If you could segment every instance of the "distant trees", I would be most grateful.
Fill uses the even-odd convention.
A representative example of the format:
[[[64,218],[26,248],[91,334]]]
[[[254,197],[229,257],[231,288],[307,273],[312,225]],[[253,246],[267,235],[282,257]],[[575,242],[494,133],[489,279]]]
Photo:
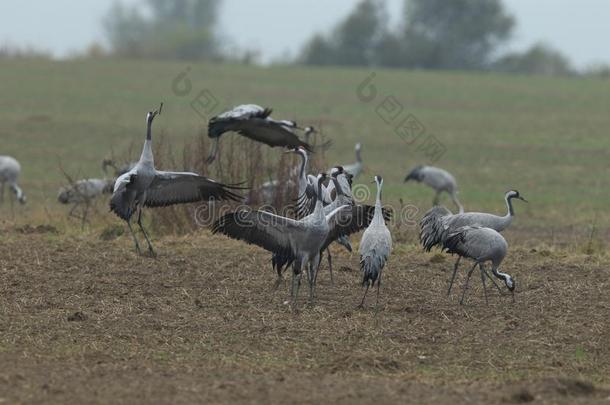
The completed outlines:
[[[220,0],[145,0],[147,12],[143,14],[139,8],[125,6],[119,2],[114,4],[104,19],[104,27],[109,44],[113,53],[119,56],[156,58],[161,59],[186,59],[191,60],[216,58],[219,54],[219,48],[215,33],[215,28]]]
[[[549,46],[542,43],[538,43],[522,53],[511,53],[497,60],[494,65],[494,70],[516,73],[536,74],[547,75],[565,75],[572,74],[573,70],[568,59],[559,52]]]
[[[508,39],[514,26],[514,19],[506,13],[500,0],[405,0],[404,14],[400,29],[396,30],[388,30],[385,15],[385,7],[383,0],[362,0],[356,6],[349,16],[344,20],[327,36],[316,34],[303,50],[300,61],[307,64],[368,65],[378,64],[384,66],[443,69],[469,69],[486,67],[490,62],[493,52]]]
[[[306,64],[323,65],[343,65],[356,66],[369,65],[375,63],[377,50],[384,36],[384,4],[382,0],[362,0],[357,4],[352,12],[342,21],[338,25],[328,37],[317,33],[305,46],[299,61]]]

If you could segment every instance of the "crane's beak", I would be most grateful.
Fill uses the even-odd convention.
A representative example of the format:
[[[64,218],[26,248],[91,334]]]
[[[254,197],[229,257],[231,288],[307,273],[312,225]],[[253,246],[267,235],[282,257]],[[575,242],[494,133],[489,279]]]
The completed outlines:
[[[519,199],[527,203],[529,203],[527,202],[529,201],[524,198],[520,196],[520,197],[517,198]]]

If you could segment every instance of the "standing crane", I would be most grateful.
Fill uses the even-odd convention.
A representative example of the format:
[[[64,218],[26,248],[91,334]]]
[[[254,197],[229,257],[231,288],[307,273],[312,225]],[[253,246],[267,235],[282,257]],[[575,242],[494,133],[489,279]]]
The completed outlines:
[[[377,193],[373,220],[364,233],[361,240],[359,249],[361,270],[363,275],[362,285],[366,288],[360,306],[363,307],[368,290],[370,285],[374,286],[377,282],[377,297],[375,307],[377,311],[383,269],[391,251],[392,245],[392,239],[391,234],[384,221],[381,200],[383,181],[382,177],[378,175],[374,177],[377,188]]]
[[[308,279],[310,287],[310,303],[313,304],[315,293],[315,279],[320,260],[320,252],[325,241],[331,231],[338,235],[355,232],[350,221],[337,221],[336,216],[341,210],[349,208],[348,204],[339,207],[325,215],[322,200],[320,196],[322,185],[327,176],[323,173],[317,177],[318,196],[314,211],[310,215],[298,220],[277,215],[264,211],[243,210],[226,214],[215,222],[212,228],[214,234],[221,233],[231,238],[259,246],[279,256],[287,256],[292,258],[293,274],[290,298],[293,308],[296,304],[301,278],[301,271],[309,264]]]
[[[346,165],[343,166],[345,171],[350,174],[355,178],[359,177],[363,170],[364,166],[361,156],[361,143],[357,143],[355,146],[355,152],[356,162],[352,164]]]
[[[272,108],[265,108],[252,104],[238,106],[232,109],[210,119],[208,126],[208,136],[214,140],[213,147],[207,160],[209,164],[214,160],[218,152],[219,138],[226,132],[232,131],[252,140],[266,144],[272,147],[280,147],[293,148],[302,147],[311,152],[312,148],[308,143],[301,141],[294,130],[300,129],[294,121],[280,120],[271,119]]]
[[[480,226],[493,229],[499,233],[509,227],[515,214],[512,202],[513,199],[517,199],[527,202],[520,194],[518,190],[510,190],[505,193],[505,202],[507,206],[507,211],[506,215],[502,216],[486,213],[476,212],[472,212],[457,214],[453,214],[444,207],[434,207],[426,213],[420,222],[420,241],[425,251],[430,251],[434,246],[443,247],[450,234],[465,226]],[[450,294],[459,264],[462,256],[459,256],[455,263],[453,272],[447,295]],[[493,278],[489,277],[497,287]]]
[[[501,272],[498,269],[507,253],[508,245],[506,241],[499,232],[490,228],[475,226],[463,226],[450,233],[445,241],[444,246],[448,253],[457,254],[461,257],[472,259],[475,263],[468,273],[462,294],[460,304],[463,304],[465,295],[471,275],[478,264],[481,272],[481,278],[484,290],[486,304],[488,304],[488,297],[485,282],[485,278],[487,274],[483,266],[485,262],[491,261],[492,265],[492,273],[495,277],[504,281],[506,286],[512,294],[514,303],[514,296],[515,282],[509,274]]]
[[[435,190],[436,192],[433,202],[434,207],[439,204],[440,196],[441,192],[447,192],[458,209],[460,214],[464,212],[463,207],[457,198],[458,190],[457,183],[453,175],[445,170],[436,167],[420,165],[412,169],[410,173],[406,177],[404,181],[405,183],[411,180],[421,183],[423,183]]]
[[[159,171],[155,169],[152,148],[152,124],[155,117],[161,113],[163,103],[158,110],[148,112],[146,120],[147,126],[146,137],[139,161],[133,168],[119,177],[115,182],[110,204],[110,208],[117,216],[126,221],[133,238],[137,252],[141,253],[138,241],[131,226],[131,217],[137,212],[137,222],[146,240],[150,254],[155,257],[155,253],[149,238],[141,223],[143,207],[159,207],[192,202],[214,200],[226,200],[241,201],[241,197],[232,191],[241,187],[223,184],[191,172],[177,172]]]
[[[26,204],[26,197],[22,190],[17,183],[21,170],[20,164],[14,157],[3,155],[5,156],[0,156],[0,201],[4,202],[4,193],[5,185],[8,183],[10,189],[15,195],[18,201],[22,204]]]

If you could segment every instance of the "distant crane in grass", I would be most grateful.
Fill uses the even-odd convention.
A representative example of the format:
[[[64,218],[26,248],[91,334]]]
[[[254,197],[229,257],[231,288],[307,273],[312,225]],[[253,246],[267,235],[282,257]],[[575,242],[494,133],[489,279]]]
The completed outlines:
[[[271,118],[272,109],[265,108],[252,104],[238,106],[232,109],[210,119],[208,126],[208,137],[215,139],[209,156],[206,162],[210,163],[214,160],[218,152],[218,146],[220,137],[227,132],[232,131],[252,140],[266,144],[272,147],[280,147],[293,148],[302,147],[311,152],[313,148],[308,143],[300,140],[295,130],[300,129],[294,121],[282,120],[276,120]]]
[[[117,216],[126,221],[133,238],[137,252],[140,253],[139,243],[132,229],[130,219],[137,212],[137,222],[146,240],[150,254],[155,257],[154,249],[147,234],[142,225],[141,219],[143,207],[157,207],[208,200],[226,200],[241,201],[241,197],[233,192],[242,187],[223,184],[191,172],[175,172],[159,171],[155,169],[152,148],[152,124],[155,117],[161,113],[163,103],[158,110],[148,113],[146,120],[147,126],[146,137],[140,159],[132,169],[122,175],[116,180],[110,202],[110,208]]]
[[[10,156],[2,155],[4,156],[0,156],[0,201],[4,203],[4,195],[5,185],[8,183],[9,188],[15,195],[18,201],[22,204],[26,204],[26,197],[24,193],[17,183],[21,170],[21,165],[16,159]]]
[[[377,282],[377,297],[375,307],[377,311],[378,306],[379,294],[383,269],[389,257],[392,247],[392,239],[391,234],[385,223],[382,210],[381,199],[383,183],[382,177],[378,175],[374,177],[377,188],[377,193],[373,219],[367,229],[365,230],[361,240],[359,249],[361,270],[363,275],[362,285],[366,288],[361,302],[359,307],[363,307],[369,286],[374,286]]]
[[[358,178],[362,172],[364,168],[364,166],[361,155],[361,151],[362,147],[360,142],[355,145],[355,152],[356,162],[348,165],[344,165],[343,167],[346,172],[351,174],[354,178]]]
[[[453,175],[443,169],[431,166],[419,165],[412,169],[406,177],[404,181],[405,183],[411,180],[421,183],[423,183],[435,190],[436,193],[432,204],[436,207],[439,203],[441,192],[447,192],[458,209],[460,214],[464,212],[463,207],[457,198],[458,190],[457,183]]]
[[[70,216],[81,219],[81,228],[84,228],[90,207],[93,201],[105,194],[112,194],[114,183],[114,179],[105,179],[94,178],[78,180],[74,182],[70,181],[71,185],[60,188],[58,195],[58,201],[62,204],[71,204],[73,205],[68,214]],[[83,205],[82,215],[78,217],[75,213],[77,209]]]
[[[473,212],[454,214],[444,207],[436,206],[429,210],[424,216],[420,222],[420,241],[425,251],[429,251],[435,246],[443,248],[450,234],[465,226],[477,226],[489,228],[499,232],[501,232],[509,227],[515,214],[512,202],[513,199],[517,199],[527,202],[520,194],[518,190],[509,190],[505,195],[504,199],[507,206],[507,215],[501,216],[487,213]],[[459,256],[455,263],[453,272],[447,295],[450,294],[461,257]],[[488,275],[491,280],[495,283],[495,281]],[[482,267],[481,271],[486,271]]]
[[[448,253],[457,254],[461,257],[472,259],[475,263],[468,272],[461,299],[459,304],[464,304],[464,299],[470,278],[477,265],[480,269],[482,284],[483,284],[486,304],[488,304],[488,298],[485,279],[488,275],[482,265],[486,262],[491,261],[492,265],[491,271],[495,277],[504,281],[506,286],[511,293],[514,301],[515,280],[508,274],[497,270],[507,254],[508,246],[506,241],[500,233],[490,228],[475,226],[463,226],[450,233],[444,243],[444,247]]]

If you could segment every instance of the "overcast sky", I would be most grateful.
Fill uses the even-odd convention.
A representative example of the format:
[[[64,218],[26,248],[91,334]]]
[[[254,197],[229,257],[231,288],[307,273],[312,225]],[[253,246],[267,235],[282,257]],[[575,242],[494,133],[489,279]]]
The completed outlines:
[[[326,31],[353,7],[355,0],[224,0],[221,15],[220,27],[224,37],[236,46],[243,49],[253,47],[259,49],[264,61],[271,61],[287,52],[294,55],[305,40],[317,31]],[[505,6],[517,19],[517,27],[510,49],[521,50],[538,41],[544,41],[565,53],[578,68],[601,62],[610,63],[610,48],[607,44],[610,33],[610,0],[504,0]],[[1,0],[0,13],[0,44],[29,45],[41,49],[49,50],[58,57],[69,55],[71,51],[82,49],[94,41],[103,42],[103,34],[100,21],[114,0]],[[402,6],[403,0],[386,0],[390,16],[395,24]],[[123,0],[124,3],[141,4],[143,0]]]

